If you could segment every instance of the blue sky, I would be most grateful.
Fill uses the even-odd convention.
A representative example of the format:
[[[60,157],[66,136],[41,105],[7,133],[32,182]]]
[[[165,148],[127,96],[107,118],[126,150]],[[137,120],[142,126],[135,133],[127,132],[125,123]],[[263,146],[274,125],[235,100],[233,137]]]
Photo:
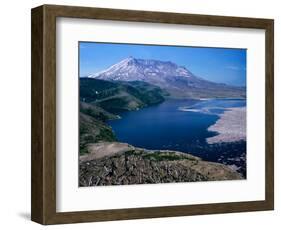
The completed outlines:
[[[194,74],[207,80],[233,85],[246,86],[246,49],[240,49],[213,48],[203,47],[171,46],[147,45],[123,44],[106,43],[84,42],[80,42],[79,45],[80,76],[86,76],[105,69],[127,57],[132,56],[136,58],[147,59],[153,59],[173,62],[181,66],[184,66]]]

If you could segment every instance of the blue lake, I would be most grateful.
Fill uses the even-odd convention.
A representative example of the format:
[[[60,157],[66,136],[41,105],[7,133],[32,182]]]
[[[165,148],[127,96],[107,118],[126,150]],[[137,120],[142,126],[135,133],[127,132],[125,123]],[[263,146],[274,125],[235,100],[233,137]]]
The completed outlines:
[[[191,153],[206,160],[231,164],[228,160],[239,157],[244,157],[240,155],[246,154],[246,141],[234,143],[217,144],[209,145],[206,142],[206,138],[216,135],[216,133],[207,131],[208,127],[214,124],[219,118],[219,114],[223,112],[225,108],[236,107],[241,107],[246,105],[246,101],[238,99],[211,99],[209,100],[169,100],[157,105],[144,108],[137,111],[124,112],[120,113],[122,119],[108,121],[108,123],[112,128],[118,140],[118,141],[128,143],[134,146],[149,149],[157,149],[161,150],[168,149]],[[245,161],[236,166],[241,167],[241,171],[245,174]],[[235,162],[240,162],[236,160]]]

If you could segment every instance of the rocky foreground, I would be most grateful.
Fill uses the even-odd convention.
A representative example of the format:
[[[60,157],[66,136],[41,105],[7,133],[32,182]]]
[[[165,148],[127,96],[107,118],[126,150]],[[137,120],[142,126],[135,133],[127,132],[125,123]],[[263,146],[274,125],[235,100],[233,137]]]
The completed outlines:
[[[218,135],[217,135],[213,137],[207,138],[207,143],[210,144],[225,142],[233,142],[237,141],[246,140],[246,107],[237,108],[230,108],[220,115],[220,119],[213,125],[208,128],[208,131],[218,132]]]
[[[136,184],[143,184],[177,182],[213,181],[222,180],[238,180],[243,178],[239,173],[227,166],[222,164],[204,161],[199,158],[192,155],[180,152],[164,150],[165,151],[148,150],[134,147],[125,143],[113,142],[102,142],[88,145],[88,154],[80,156],[79,165],[79,185],[82,186],[119,185]]]

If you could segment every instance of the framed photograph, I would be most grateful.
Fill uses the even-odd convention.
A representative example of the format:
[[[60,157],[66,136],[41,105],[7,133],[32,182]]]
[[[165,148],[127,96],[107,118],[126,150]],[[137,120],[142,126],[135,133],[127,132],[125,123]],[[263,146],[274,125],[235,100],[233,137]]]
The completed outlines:
[[[122,10],[66,6],[43,5],[32,10],[32,220],[42,224],[53,224],[163,217],[268,210],[274,209],[274,66],[273,19],[264,19]]]

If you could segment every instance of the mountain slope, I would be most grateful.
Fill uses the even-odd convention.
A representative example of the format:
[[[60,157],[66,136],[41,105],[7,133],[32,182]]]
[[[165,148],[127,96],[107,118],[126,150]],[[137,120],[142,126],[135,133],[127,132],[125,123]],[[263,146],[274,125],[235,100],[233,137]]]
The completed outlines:
[[[204,181],[231,180],[238,180],[243,178],[240,174],[225,165],[217,163],[204,161],[199,158],[189,154],[175,151],[163,150],[148,150],[134,147],[125,143],[109,142],[102,142],[100,143],[92,144],[88,146],[90,153],[79,157],[79,186],[86,186],[114,185],[135,184],[168,183],[181,182]]]
[[[156,86],[143,82],[111,82],[102,80],[87,78],[80,78],[80,101],[93,104],[100,107],[109,112],[113,113],[117,113],[121,111],[126,111],[135,110],[146,106],[160,103],[164,101],[164,97],[167,93]]]
[[[237,97],[241,98],[245,97],[246,92],[244,87],[237,87],[219,83],[208,81],[196,76],[183,66],[179,66],[174,63],[167,61],[137,59],[129,57],[101,72],[88,76],[90,78],[100,79],[110,81],[124,81],[128,82],[135,81],[140,81],[150,83],[168,91],[173,97],[187,97],[191,98],[210,97]]]

